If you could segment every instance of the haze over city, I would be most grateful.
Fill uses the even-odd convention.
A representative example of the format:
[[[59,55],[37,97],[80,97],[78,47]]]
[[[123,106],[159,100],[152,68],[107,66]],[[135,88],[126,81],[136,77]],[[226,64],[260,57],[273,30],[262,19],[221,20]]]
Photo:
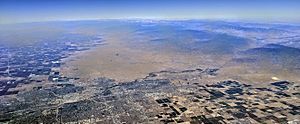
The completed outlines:
[[[270,124],[276,123],[285,124],[300,124],[300,108],[300,15],[300,0],[0,0],[0,123],[7,124],[132,124]]]

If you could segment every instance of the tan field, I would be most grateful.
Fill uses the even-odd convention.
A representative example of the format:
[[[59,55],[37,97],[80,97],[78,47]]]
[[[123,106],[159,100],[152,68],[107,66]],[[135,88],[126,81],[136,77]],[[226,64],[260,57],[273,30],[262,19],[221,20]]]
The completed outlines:
[[[136,79],[145,77],[148,73],[153,72],[164,70],[182,70],[192,68],[200,67],[206,65],[203,60],[207,60],[204,57],[199,55],[197,56],[191,54],[183,53],[178,53],[168,50],[168,46],[165,46],[166,49],[159,51],[150,51],[149,48],[142,48],[136,49],[126,44],[127,42],[123,40],[130,34],[113,34],[119,37],[114,37],[112,33],[107,39],[106,44],[97,47],[89,51],[81,53],[72,57],[73,61],[69,61],[66,66],[71,67],[77,70],[74,75],[78,75],[82,78],[86,78],[107,77],[115,79],[121,81],[128,81]],[[219,65],[217,63],[209,62],[205,62],[215,66]],[[73,72],[67,72],[67,74],[74,74]]]
[[[215,80],[233,79],[252,83],[269,82],[274,81],[274,77],[283,80],[299,81],[297,74],[299,73],[292,72],[285,69],[277,69],[271,65],[265,66],[265,68],[259,68],[252,65],[242,64],[230,64],[230,61],[234,55],[209,55],[198,53],[194,53],[178,52],[172,49],[173,46],[164,45],[166,46],[160,46],[159,50],[150,45],[143,43],[148,40],[148,37],[141,37],[138,39],[132,39],[138,37],[130,29],[126,30],[108,31],[103,34],[105,41],[104,45],[98,46],[90,50],[74,55],[68,59],[63,69],[64,74],[68,76],[79,76],[83,80],[93,79],[99,77],[106,77],[114,79],[118,81],[130,81],[145,77],[151,72],[155,72],[165,70],[183,70],[199,68],[220,68],[219,74]],[[133,41],[134,40],[140,40],[139,44]],[[134,46],[130,43],[134,42]]]

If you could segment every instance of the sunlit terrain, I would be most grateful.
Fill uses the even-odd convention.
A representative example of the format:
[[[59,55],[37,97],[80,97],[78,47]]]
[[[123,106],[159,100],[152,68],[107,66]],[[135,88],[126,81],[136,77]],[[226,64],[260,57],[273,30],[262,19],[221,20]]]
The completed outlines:
[[[33,23],[26,23],[3,25],[0,31],[0,123],[139,123],[276,123],[299,122],[300,104],[299,96],[300,86],[300,26],[294,24],[252,23],[223,21],[193,20],[137,20],[109,20],[87,21],[60,21]]]

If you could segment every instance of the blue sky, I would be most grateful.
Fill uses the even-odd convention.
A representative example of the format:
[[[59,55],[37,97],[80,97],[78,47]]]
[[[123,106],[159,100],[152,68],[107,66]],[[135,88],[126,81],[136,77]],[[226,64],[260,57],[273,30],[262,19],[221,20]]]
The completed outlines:
[[[136,18],[159,19],[217,19],[240,20],[253,20],[260,21],[283,22],[300,22],[300,0],[0,0],[0,23],[36,22],[41,21],[72,20],[110,19]]]

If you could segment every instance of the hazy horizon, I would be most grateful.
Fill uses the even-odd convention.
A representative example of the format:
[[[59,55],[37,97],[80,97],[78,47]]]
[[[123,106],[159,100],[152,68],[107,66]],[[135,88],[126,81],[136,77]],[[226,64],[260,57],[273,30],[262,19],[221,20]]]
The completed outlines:
[[[72,1],[68,0],[60,1],[52,0],[42,0],[44,1],[30,0],[19,1],[11,0],[2,0],[0,3],[0,24],[22,23],[31,22],[58,21],[94,20],[105,19],[169,19],[179,20],[188,19],[197,19],[220,20],[243,20],[263,22],[283,22],[300,23],[300,12],[298,8],[300,1],[294,0],[254,0],[250,1],[246,0],[214,0],[210,1],[202,0],[191,0],[187,1],[181,0],[165,0],[161,1],[155,0],[151,1],[147,0],[113,0],[109,1],[103,0],[88,0],[90,1],[76,0]]]

